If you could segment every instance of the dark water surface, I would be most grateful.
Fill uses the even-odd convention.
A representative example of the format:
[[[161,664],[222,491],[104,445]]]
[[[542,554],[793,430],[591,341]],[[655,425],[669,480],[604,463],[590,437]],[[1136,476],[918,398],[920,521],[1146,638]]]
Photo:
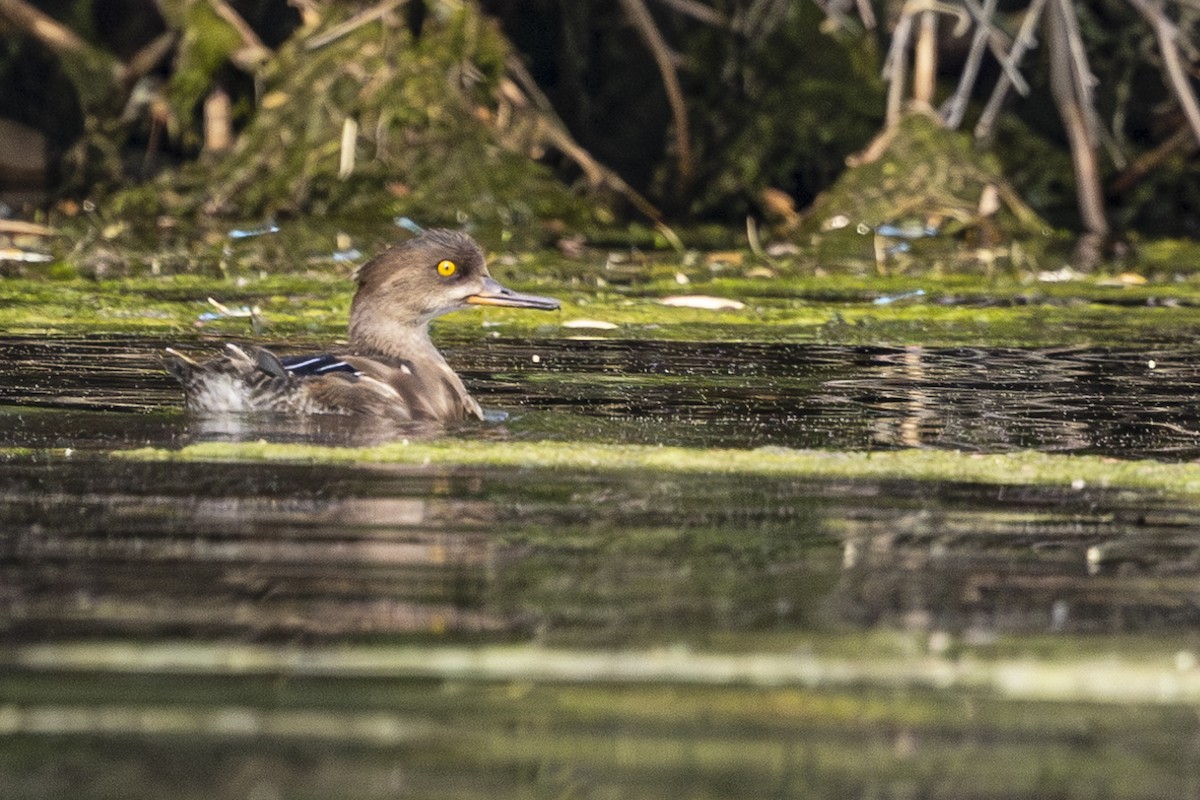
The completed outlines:
[[[490,434],[589,441],[741,447],[775,446],[844,449],[931,447],[991,452],[1024,449],[1180,460],[1200,458],[1200,348],[1061,349],[870,347],[788,344],[550,340],[475,342],[447,348],[447,356],[487,410],[506,423]],[[89,339],[0,339],[0,407],[0,438],[12,446],[55,447],[166,445],[204,437],[205,428],[179,419],[180,391],[161,366],[162,343],[143,339],[97,338]],[[217,353],[216,342],[196,345],[198,354]],[[287,430],[266,431],[269,439],[289,439]]]
[[[8,446],[73,449],[0,461],[0,798],[785,797],[1184,797],[1200,792],[1200,723],[1189,695],[1200,651],[1200,508],[1169,498],[1123,491],[605,472],[276,464],[148,464],[108,459],[108,450],[232,435],[196,428],[174,410],[178,393],[158,365],[158,343],[132,339],[0,341],[0,439]],[[494,418],[485,436],[755,447],[1037,449],[1170,459],[1197,457],[1194,351],[999,350],[554,341],[463,343],[448,353]],[[1007,672],[982,672],[962,650],[1010,664]],[[1046,670],[1095,657],[1095,670],[1048,674]],[[297,439],[293,430],[242,432]],[[1134,656],[1161,669],[1124,668]]]

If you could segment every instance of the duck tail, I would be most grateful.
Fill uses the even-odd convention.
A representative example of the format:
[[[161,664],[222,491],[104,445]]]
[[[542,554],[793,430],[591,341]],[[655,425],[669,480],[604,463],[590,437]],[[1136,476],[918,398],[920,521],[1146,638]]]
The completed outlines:
[[[172,348],[166,348],[167,355],[163,358],[165,369],[181,383],[186,385],[191,379],[195,370],[201,366],[199,363],[182,353]]]

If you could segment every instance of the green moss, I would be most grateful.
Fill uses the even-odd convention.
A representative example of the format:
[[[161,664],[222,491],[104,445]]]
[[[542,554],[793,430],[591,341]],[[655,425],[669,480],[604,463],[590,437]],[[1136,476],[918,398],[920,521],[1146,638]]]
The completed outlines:
[[[1069,456],[1032,452],[980,455],[954,451],[914,450],[876,452],[843,452],[773,448],[743,450],[624,445],[586,444],[575,442],[494,442],[464,439],[451,439],[431,442],[396,442],[363,449],[259,442],[193,444],[180,450],[149,448],[113,453],[118,458],[158,461],[272,461],[334,463],[395,463],[454,467],[477,466],[544,469],[649,470],[658,473],[693,473],[828,478],[958,481],[1008,485],[1121,487],[1184,494],[1200,494],[1200,465],[1117,460],[1091,456]]]
[[[481,230],[540,239],[543,224],[574,227],[593,219],[590,207],[524,154],[504,147],[502,134],[493,123],[507,45],[496,26],[469,4],[445,18],[430,18],[419,39],[390,18],[364,25],[318,48],[307,47],[312,37],[287,41],[260,74],[263,101],[231,152],[214,163],[198,163],[159,178],[152,191],[140,186],[111,200],[118,210],[150,219],[166,213],[187,220],[212,214],[243,219],[310,214],[386,224],[397,214],[409,215],[425,226],[471,224]],[[228,55],[228,42],[220,36],[186,49],[192,60],[177,75],[179,105],[195,101],[197,87],[208,86],[210,69]],[[354,167],[350,175],[339,175],[343,133],[347,124],[356,126]],[[330,8],[323,31],[340,21],[338,10]]]
[[[496,265],[496,276],[513,287],[555,296],[563,301],[562,312],[546,315],[502,308],[455,313],[435,322],[435,336],[443,341],[479,338],[487,327],[511,336],[720,341],[763,341],[883,344],[1043,346],[1173,341],[1200,335],[1200,285],[1189,279],[1127,287],[1106,285],[1104,277],[1066,283],[1030,283],[1021,278],[905,277],[814,276],[797,267],[768,280],[663,262],[638,265],[623,276],[591,264],[538,256]],[[353,267],[298,247],[284,238],[262,237],[258,244],[230,246],[209,268],[215,277],[180,275],[92,281],[72,277],[68,261],[42,270],[55,280],[8,279],[0,284],[0,328],[12,333],[49,331],[193,334],[196,330],[246,337],[253,335],[246,319],[237,317],[203,321],[200,316],[214,311],[209,296],[230,307],[258,306],[265,326],[261,334],[266,340],[343,337],[353,288],[349,275]],[[745,302],[743,309],[718,311],[661,305],[661,297],[683,293],[715,295]],[[284,274],[249,270],[260,257],[294,264],[307,262],[311,269]],[[618,326],[610,330],[562,327],[575,320],[598,320]],[[684,288],[676,280],[680,271],[693,276]],[[598,285],[596,273],[604,274],[610,285]]]
[[[173,135],[178,138],[193,130],[190,122],[198,104],[213,85],[215,77],[241,43],[241,37],[231,25],[219,16],[209,2],[184,2],[182,32],[175,67],[168,85],[168,96],[173,112]],[[184,141],[189,147],[196,147],[199,141]]]
[[[989,247],[993,239],[1037,236],[1048,227],[1012,193],[1004,190],[1007,184],[1002,167],[994,156],[976,149],[967,135],[942,128],[935,120],[921,113],[907,116],[881,136],[882,147],[874,158],[845,170],[830,189],[818,198],[807,214],[799,233],[801,239],[817,245],[828,259],[872,257],[876,245],[891,246],[895,241],[879,243],[859,233],[859,228],[870,231],[885,223],[937,230],[939,237],[909,241],[911,248],[924,248],[941,259],[952,259],[962,245],[957,236],[965,232]],[[1001,190],[1001,210],[993,216],[980,217],[980,199],[987,187]]]

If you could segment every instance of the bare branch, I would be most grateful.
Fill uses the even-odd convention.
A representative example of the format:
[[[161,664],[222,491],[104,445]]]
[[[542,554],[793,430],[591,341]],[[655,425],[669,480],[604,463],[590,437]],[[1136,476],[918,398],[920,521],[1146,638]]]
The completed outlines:
[[[319,36],[315,36],[306,41],[304,46],[307,51],[316,50],[333,42],[352,32],[358,28],[375,21],[381,18],[397,8],[405,4],[408,0],[388,0],[372,8],[366,10],[346,21],[334,26]]]
[[[1005,51],[1013,46],[1004,32],[994,26],[991,21],[993,14],[986,13],[975,0],[964,0],[964,4],[972,16],[977,26],[985,27],[987,34],[987,45],[1019,93],[1025,96],[1029,91],[1029,86],[1020,73],[1008,60],[1008,55]]]
[[[1200,145],[1189,125],[1181,125],[1173,134],[1152,150],[1141,155],[1128,165],[1120,175],[1110,183],[1108,189],[1113,195],[1121,195],[1131,190],[1154,171],[1178,155],[1189,155],[1195,152]]]
[[[682,183],[689,181],[693,170],[689,124],[686,107],[674,60],[670,50],[643,0],[621,0],[622,7],[651,52],[657,64],[667,95],[673,118],[679,176]]]
[[[704,23],[718,27],[726,28],[730,27],[730,21],[724,14],[696,0],[656,0],[660,3],[683,15]]]
[[[85,53],[92,50],[91,46],[72,31],[23,0],[0,0],[0,18],[6,19],[18,30],[30,35],[56,54],[67,52]]]
[[[985,0],[981,18],[977,19],[975,31],[967,58],[955,94],[942,106],[941,115],[947,127],[957,129],[961,123],[970,93],[974,86],[985,49],[991,32],[990,28],[991,20],[996,8],[997,0]]]
[[[869,0],[856,0],[856,7],[865,28],[872,31],[877,26],[877,21],[872,7]]]
[[[893,33],[891,43],[883,64],[883,78],[888,84],[885,120],[888,127],[892,126],[899,120],[902,111],[903,95],[907,66],[907,52],[912,32],[913,14],[903,10]]]
[[[1025,54],[1036,45],[1035,30],[1044,12],[1048,0],[1033,0],[1027,10],[1015,40],[1006,61],[1006,70],[999,80],[975,127],[974,134],[978,140],[986,140],[991,137],[1000,110],[1010,88],[1019,88],[1010,78],[1010,68],[1014,70],[1018,67]]]
[[[1051,61],[1051,90],[1069,139],[1074,167],[1078,202],[1081,218],[1088,233],[1097,236],[1107,236],[1109,229],[1105,213],[1097,160],[1095,128],[1090,120],[1095,113],[1090,104],[1092,95],[1086,81],[1090,75],[1084,62],[1082,74],[1076,54],[1083,50],[1074,16],[1074,11],[1068,0],[1052,0],[1049,19],[1049,46]]]
[[[606,187],[623,197],[635,208],[656,224],[664,227],[661,212],[629,185],[617,174],[600,163],[572,137],[554,110],[552,105],[528,71],[520,58],[510,54],[506,60],[507,73],[540,119],[546,139],[582,170],[589,184],[595,187]],[[677,238],[672,231],[671,236]]]
[[[937,15],[929,10],[920,12],[919,21],[919,31],[914,51],[913,82],[913,100],[915,105],[922,108],[931,108],[936,82],[937,58]]]
[[[1178,30],[1166,16],[1160,2],[1152,3],[1148,0],[1129,0],[1150,24],[1157,40],[1170,85],[1196,138],[1200,142],[1200,107],[1181,59],[1178,43],[1180,34]]]

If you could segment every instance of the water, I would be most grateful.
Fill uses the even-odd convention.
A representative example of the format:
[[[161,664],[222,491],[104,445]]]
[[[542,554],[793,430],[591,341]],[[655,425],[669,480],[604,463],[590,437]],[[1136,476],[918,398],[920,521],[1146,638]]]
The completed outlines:
[[[1200,510],[1184,500],[1119,490],[549,470],[455,469],[367,465],[135,463],[110,459],[107,451],[149,445],[173,447],[213,435],[179,415],[177,390],[158,365],[159,342],[92,338],[0,341],[0,440],[40,452],[0,461],[0,797],[10,798],[603,797],[1179,797],[1200,789],[1200,727],[1189,699],[1200,643]],[[950,447],[987,451],[1023,448],[1177,460],[1196,458],[1193,351],[952,349],[508,340],[458,343],[447,351],[493,419],[475,434],[499,438],[847,448]]]
[[[1200,458],[1200,348],[1163,345],[1145,348],[947,348],[640,341],[512,340],[466,343],[447,348],[447,354],[483,405],[504,420],[490,435],[700,446],[866,449],[921,447],[996,452],[1024,449],[1180,460]],[[162,343],[133,337],[0,341],[0,434],[9,445],[40,447],[167,445],[203,436],[203,426],[187,426],[177,415],[181,392],[161,366]],[[197,345],[197,352],[218,352],[216,342]],[[333,425],[332,444],[348,432]],[[267,438],[287,438],[285,430]]]

